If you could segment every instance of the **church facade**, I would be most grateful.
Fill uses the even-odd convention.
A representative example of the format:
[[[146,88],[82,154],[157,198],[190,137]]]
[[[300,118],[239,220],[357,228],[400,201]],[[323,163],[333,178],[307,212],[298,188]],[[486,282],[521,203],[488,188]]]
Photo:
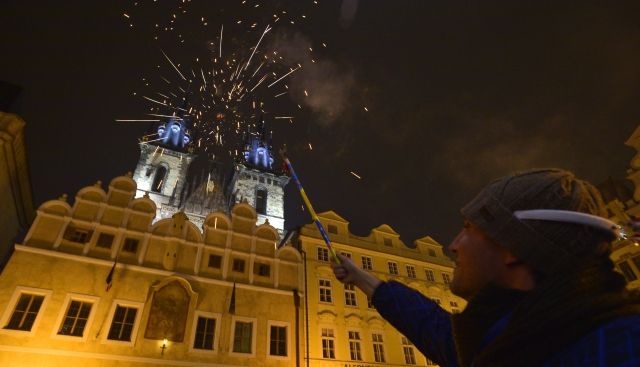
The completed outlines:
[[[210,159],[204,154],[195,154],[189,131],[189,118],[182,114],[171,118],[157,127],[152,140],[147,137],[140,142],[140,156],[133,177],[138,184],[136,197],[146,195],[157,204],[157,219],[168,218],[180,211],[184,211],[191,221],[200,227],[209,213],[219,211],[229,214],[232,207],[240,202],[247,202],[256,209],[259,224],[267,223],[275,227],[282,234],[284,230],[284,188],[289,181],[289,177],[274,166],[273,149],[266,131],[264,118],[254,126],[250,126],[245,134],[241,153],[231,162],[225,162],[215,159]],[[198,167],[190,167],[196,158],[208,161]]]

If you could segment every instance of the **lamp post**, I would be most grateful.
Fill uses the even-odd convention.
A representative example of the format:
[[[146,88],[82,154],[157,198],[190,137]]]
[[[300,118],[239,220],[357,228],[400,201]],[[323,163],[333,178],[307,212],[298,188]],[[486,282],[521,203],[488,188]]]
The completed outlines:
[[[168,338],[164,338],[162,343],[161,350],[161,355],[164,355],[164,352],[167,347],[168,340],[166,339]]]

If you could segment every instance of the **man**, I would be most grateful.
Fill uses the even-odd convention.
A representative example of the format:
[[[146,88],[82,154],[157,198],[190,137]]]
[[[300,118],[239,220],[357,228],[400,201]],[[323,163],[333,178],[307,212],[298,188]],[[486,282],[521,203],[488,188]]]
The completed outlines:
[[[359,268],[347,258],[339,255],[341,264],[333,264],[334,274],[342,282],[354,284],[370,297],[379,313],[418,347],[425,356],[442,366],[640,366],[640,298],[637,293],[626,291],[624,278],[614,271],[610,256],[610,243],[621,233],[613,223],[604,218],[606,210],[598,191],[587,182],[575,178],[571,172],[555,169],[544,169],[506,176],[491,183],[461,210],[465,225],[448,248],[455,258],[456,266],[451,284],[451,292],[468,300],[468,305],[462,313],[451,316],[434,302],[415,291],[397,282],[383,282]]]

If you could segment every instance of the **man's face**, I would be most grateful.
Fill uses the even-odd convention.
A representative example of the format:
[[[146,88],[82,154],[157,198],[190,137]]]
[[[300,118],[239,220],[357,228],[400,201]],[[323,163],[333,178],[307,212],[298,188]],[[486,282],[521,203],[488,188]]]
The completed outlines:
[[[448,248],[455,256],[455,260],[456,266],[450,286],[452,292],[462,298],[469,299],[488,284],[497,281],[502,274],[505,268],[504,258],[506,250],[487,237],[479,228],[469,221],[465,220],[464,225],[460,232],[454,239]]]

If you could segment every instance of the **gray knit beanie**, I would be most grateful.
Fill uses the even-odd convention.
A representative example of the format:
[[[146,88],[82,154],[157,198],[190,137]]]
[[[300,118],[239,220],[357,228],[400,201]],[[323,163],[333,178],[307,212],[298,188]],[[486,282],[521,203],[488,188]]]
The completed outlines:
[[[462,215],[483,230],[487,236],[500,245],[510,250],[515,256],[544,274],[549,274],[586,256],[594,255],[598,246],[607,238],[592,228],[577,224],[536,220],[521,220],[515,217],[513,213],[518,210],[549,209],[576,211],[606,217],[607,212],[600,194],[594,186],[585,181],[576,178],[573,173],[559,169],[539,169],[503,177],[489,184],[470,202],[461,209]]]

